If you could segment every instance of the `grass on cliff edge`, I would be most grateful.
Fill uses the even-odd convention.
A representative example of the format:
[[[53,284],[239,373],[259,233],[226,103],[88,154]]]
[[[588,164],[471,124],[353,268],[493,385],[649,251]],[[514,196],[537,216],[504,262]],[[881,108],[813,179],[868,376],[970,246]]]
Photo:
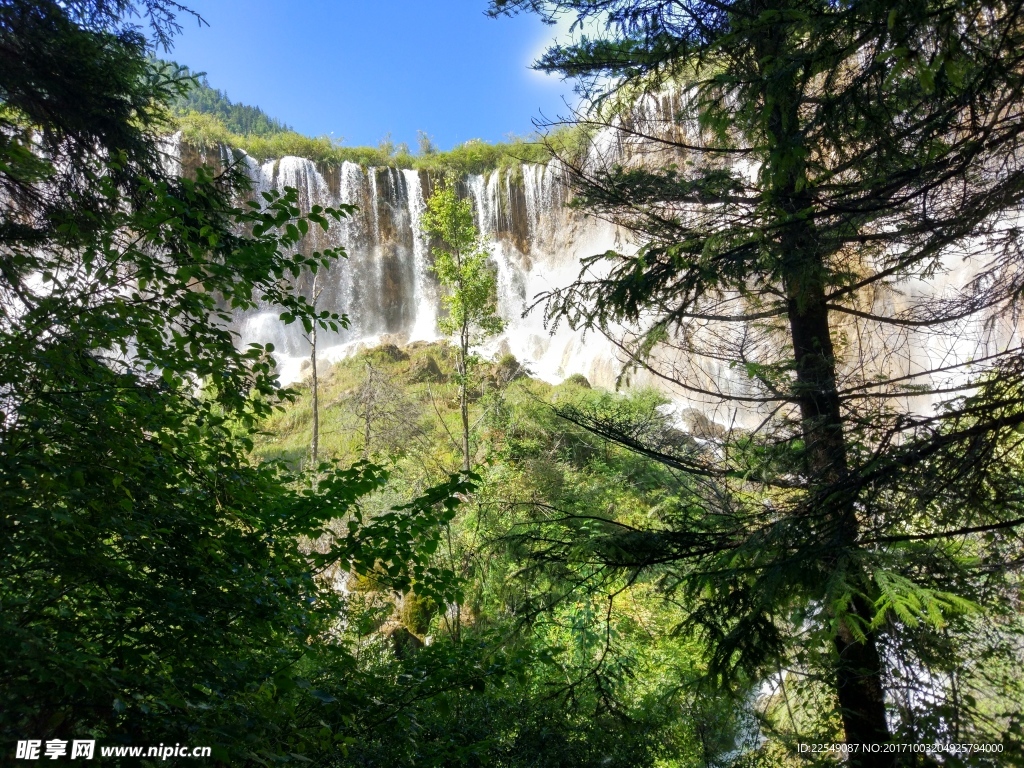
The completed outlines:
[[[194,111],[188,111],[170,118],[170,130],[182,132],[184,142],[198,149],[211,149],[221,145],[241,149],[261,162],[290,155],[329,165],[350,161],[364,167],[385,167],[412,168],[440,173],[451,171],[459,175],[479,174],[498,169],[512,168],[524,163],[546,164],[551,158],[552,148],[561,155],[574,149],[585,147],[588,135],[585,128],[566,127],[552,132],[544,138],[514,138],[506,142],[490,144],[474,138],[448,151],[431,150],[414,154],[403,144],[396,145],[386,140],[376,147],[347,147],[338,145],[326,136],[309,137],[290,130],[263,135],[243,135],[232,132],[215,116]]]

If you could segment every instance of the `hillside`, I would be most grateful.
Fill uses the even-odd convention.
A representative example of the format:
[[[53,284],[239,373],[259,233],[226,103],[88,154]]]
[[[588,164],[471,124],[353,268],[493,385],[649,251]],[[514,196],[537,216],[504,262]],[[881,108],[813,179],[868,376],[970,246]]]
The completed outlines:
[[[194,112],[214,117],[230,133],[240,136],[264,136],[292,132],[291,128],[278,119],[269,116],[259,107],[233,102],[225,91],[211,87],[206,76],[193,73],[186,67],[180,68],[181,74],[195,78],[195,82],[187,93],[180,95],[173,99],[170,105],[172,112],[179,117]],[[168,64],[169,67],[178,68],[177,64]]]
[[[556,386],[534,379],[508,355],[480,365],[471,399],[479,483],[444,531],[432,564],[463,579],[463,600],[445,608],[415,594],[388,589],[383,565],[380,580],[332,571],[324,577],[347,590],[349,615],[362,624],[352,640],[372,666],[418,667],[425,675],[440,654],[464,654],[461,664],[489,663],[504,682],[451,694],[412,709],[408,733],[371,733],[353,750],[352,765],[380,764],[402,753],[414,730],[422,755],[443,754],[444,744],[459,740],[484,764],[518,765],[518,760],[545,749],[555,765],[587,765],[599,752],[609,765],[682,765],[674,760],[659,763],[659,756],[729,752],[745,739],[750,723],[745,709],[706,695],[690,685],[703,671],[701,646],[693,632],[680,630],[681,614],[656,595],[657,574],[641,579],[569,569],[536,557],[540,534],[565,536],[543,521],[578,517],[558,547],[574,547],[571,528],[616,536],[616,529],[673,515],[689,492],[688,482],[659,465],[601,440],[557,415],[566,408],[646,419],[649,434],[677,447],[694,441],[671,428],[657,408],[665,399],[650,390],[622,396],[594,389],[579,375]],[[389,470],[388,487],[363,503],[364,516],[382,515],[459,468],[458,404],[453,347],[443,343],[376,347],[334,364],[319,376],[321,457],[346,463],[370,458]],[[294,466],[308,464],[311,418],[310,379],[297,386],[297,400],[266,420],[252,453],[261,460],[280,459]],[[330,537],[307,543],[313,551],[329,550]],[[343,537],[348,520],[337,520],[335,530]],[[679,711],[700,712],[695,718],[679,719]]]

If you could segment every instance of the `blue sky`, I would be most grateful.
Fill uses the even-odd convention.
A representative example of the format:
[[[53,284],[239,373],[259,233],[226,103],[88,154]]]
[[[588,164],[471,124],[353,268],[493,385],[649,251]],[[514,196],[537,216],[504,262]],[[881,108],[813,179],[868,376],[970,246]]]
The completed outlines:
[[[305,134],[341,137],[346,145],[375,145],[389,131],[394,142],[407,142],[415,149],[418,130],[426,131],[443,150],[475,137],[497,142],[511,133],[524,135],[533,131],[532,119],[568,114],[565,100],[572,100],[571,85],[528,69],[558,31],[531,15],[496,19],[485,18],[486,0],[272,0],[185,0],[185,4],[200,13],[210,26],[200,26],[188,15],[178,17],[184,28],[168,57],[206,74],[212,87],[224,90],[233,101],[253,104]]]

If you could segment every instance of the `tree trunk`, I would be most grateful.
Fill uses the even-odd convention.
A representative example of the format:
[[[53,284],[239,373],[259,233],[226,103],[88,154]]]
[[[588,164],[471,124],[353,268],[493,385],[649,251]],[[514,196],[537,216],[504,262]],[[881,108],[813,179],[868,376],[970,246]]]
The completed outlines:
[[[318,464],[319,444],[319,406],[317,360],[316,356],[317,348],[317,333],[318,327],[315,320],[310,335],[311,351],[310,355],[311,369],[311,396],[312,418],[311,455],[311,462],[314,470]],[[319,293],[318,287],[319,277],[319,272],[314,274],[312,290],[312,307],[316,309]]]
[[[469,343],[469,329],[464,323],[460,340],[460,404],[462,427],[463,468],[465,472],[469,472],[471,467],[470,460],[470,432],[468,408],[468,365]]]
[[[809,290],[805,283],[798,299],[790,297],[790,322],[797,376],[797,394],[805,443],[806,470],[816,484],[827,487],[840,481],[847,470],[847,453],[836,382],[835,361],[823,291],[818,285]],[[834,640],[837,655],[835,687],[841,711],[847,744],[858,744],[858,751],[849,753],[850,768],[887,768],[895,764],[895,755],[860,751],[868,744],[884,744],[890,740],[885,708],[881,658],[878,652],[875,631],[865,631],[865,640],[858,640],[844,620],[840,620]],[[834,567],[841,567],[845,553],[856,547],[858,525],[852,500],[840,500],[835,508],[828,510],[830,527],[835,528],[834,551],[828,562]],[[851,611],[865,627],[871,620],[871,608],[859,595],[852,602]],[[803,303],[802,313],[796,304]]]
[[[881,677],[881,664],[874,632],[868,632],[866,641],[862,642],[853,637],[845,624],[841,624],[834,640],[837,657],[836,686],[847,744],[863,745],[868,744],[880,745],[889,742],[891,738],[888,728]],[[896,764],[896,754],[858,752],[850,755],[849,765],[853,768],[890,768]],[[861,598],[854,598],[854,610],[861,618],[868,618],[868,607]]]
[[[314,467],[318,464],[319,442],[319,407],[317,362],[316,360],[317,332],[315,325],[311,335],[311,373],[312,427],[311,450],[311,460]]]
[[[799,114],[803,96],[792,61],[794,52],[789,49],[789,29],[783,23],[777,28],[765,26],[759,46],[765,84],[765,126],[770,151],[762,173],[772,228],[778,233],[776,258],[787,298],[787,309],[796,375],[793,396],[799,407],[804,446],[803,457],[812,495],[818,489],[837,489],[848,473],[848,457],[827,302],[828,269],[821,252],[815,224],[804,215],[814,204],[807,192],[809,186]],[[894,755],[864,750],[865,745],[880,745],[891,741],[885,711],[881,659],[877,649],[876,632],[866,631],[862,641],[852,632],[846,618],[839,621],[834,640],[837,657],[834,683],[848,744],[858,746],[848,754],[850,768],[887,768],[895,764]],[[827,506],[811,512],[827,514],[825,530],[833,533],[831,540],[818,542],[831,548],[823,563],[832,570],[845,567],[858,542],[859,526],[852,498],[845,498],[833,491],[819,502]],[[855,596],[848,610],[863,628],[871,621],[871,607],[863,597]],[[851,576],[863,588],[868,588],[868,578],[861,572]]]

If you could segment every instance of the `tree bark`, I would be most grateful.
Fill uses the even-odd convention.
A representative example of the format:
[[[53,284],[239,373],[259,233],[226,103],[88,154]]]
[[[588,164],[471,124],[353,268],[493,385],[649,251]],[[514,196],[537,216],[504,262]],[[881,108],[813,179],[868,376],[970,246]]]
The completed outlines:
[[[312,413],[311,462],[314,468],[318,465],[319,445],[319,408],[317,358],[317,325],[315,320],[310,335],[311,351],[310,355],[311,369],[311,401]],[[319,272],[314,274],[312,290],[312,307],[316,309],[319,293],[318,286]]]
[[[467,473],[471,470],[470,455],[470,431],[468,407],[468,365],[469,343],[469,328],[464,322],[460,340],[460,405],[462,426],[463,469]]]
[[[804,214],[813,207],[805,162],[806,154],[800,122],[800,108],[804,96],[788,41],[788,30],[783,22],[779,28],[763,26],[760,49],[765,89],[765,127],[770,151],[762,172],[772,227],[778,233],[775,254],[787,299],[787,310],[796,376],[793,395],[800,410],[804,466],[811,494],[820,489],[838,489],[848,473],[848,452],[838,389],[837,366],[826,300],[828,275],[815,226]],[[890,742],[884,699],[881,662],[875,631],[862,630],[863,640],[852,631],[847,618],[840,618],[835,633],[836,667],[834,685],[841,711],[847,745],[858,745],[849,754],[850,768],[889,768],[895,764],[895,755],[866,750],[864,746]],[[823,563],[831,569],[844,568],[857,544],[859,526],[853,501],[834,491],[824,493],[825,508],[810,510],[810,514],[825,514],[825,530],[834,533],[830,541],[818,542],[831,548]],[[872,606],[862,596],[854,596],[848,611],[861,628],[869,626]],[[865,589],[869,587],[868,575],[856,572],[852,577]],[[786,4],[768,2],[778,10]]]
[[[797,376],[797,393],[805,444],[806,469],[815,484],[824,487],[837,485],[847,470],[847,452],[836,382],[835,360],[823,290],[819,288],[809,291],[806,286],[800,292],[801,313],[796,297],[790,299],[790,322]],[[847,744],[859,746],[849,757],[850,768],[889,768],[895,764],[895,755],[878,752],[864,752],[864,745],[885,744],[891,740],[885,710],[881,660],[877,647],[876,633],[866,629],[863,641],[852,632],[845,619],[841,619],[834,640],[837,657],[835,683]],[[834,509],[828,509],[830,527],[836,531],[833,551],[827,561],[834,567],[841,567],[845,554],[856,547],[858,528],[855,511],[851,501],[841,500]],[[852,600],[851,611],[862,627],[870,623],[872,610],[864,598],[857,596]]]

